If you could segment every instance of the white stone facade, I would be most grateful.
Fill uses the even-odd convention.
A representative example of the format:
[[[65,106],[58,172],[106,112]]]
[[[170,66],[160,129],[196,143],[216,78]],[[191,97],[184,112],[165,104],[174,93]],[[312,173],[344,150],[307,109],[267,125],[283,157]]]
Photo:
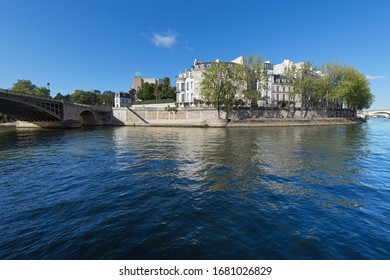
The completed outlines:
[[[117,92],[119,93],[115,93],[114,104],[115,102],[115,107],[127,107],[131,106],[132,101],[130,93],[124,92]]]
[[[257,101],[259,106],[274,106],[285,107],[289,103],[294,103],[295,106],[300,106],[300,101],[298,97],[291,96],[292,88],[286,85],[286,82],[283,76],[286,69],[294,65],[299,69],[303,67],[303,62],[294,63],[290,60],[286,59],[280,64],[273,65],[270,61],[264,61],[264,67],[269,77],[266,82],[258,82],[257,86],[261,93],[261,100]],[[192,106],[199,101],[204,101],[201,92],[201,82],[203,79],[203,72],[210,68],[213,62],[201,62],[196,59],[193,64],[188,70],[182,72],[181,71],[176,79],[176,101],[179,105]],[[241,90],[236,93],[235,98],[237,100],[242,100],[248,104],[251,102],[245,98],[245,97]],[[232,63],[243,64],[245,59],[241,56],[229,62]],[[220,62],[217,58],[216,62]]]
[[[201,82],[203,79],[203,72],[210,68],[213,62],[202,62],[195,59],[193,64],[188,70],[179,73],[178,77],[176,79],[176,102],[180,104],[181,103],[192,103],[204,100],[201,94]],[[229,62],[233,63],[242,64],[243,62],[243,57],[241,56]],[[220,62],[218,58],[215,62]]]
[[[276,75],[283,75],[285,71],[285,69],[291,68],[294,64],[295,65],[297,69],[301,69],[303,67],[304,63],[304,62],[293,63],[291,60],[287,59],[285,59],[282,63],[278,64],[275,64],[273,68],[273,74]]]
[[[201,95],[200,84],[203,78],[203,71],[204,71],[211,67],[211,62],[198,62],[195,58],[194,65],[187,70],[183,72],[179,73],[179,75],[176,79],[176,100],[178,103],[191,102],[202,99]]]

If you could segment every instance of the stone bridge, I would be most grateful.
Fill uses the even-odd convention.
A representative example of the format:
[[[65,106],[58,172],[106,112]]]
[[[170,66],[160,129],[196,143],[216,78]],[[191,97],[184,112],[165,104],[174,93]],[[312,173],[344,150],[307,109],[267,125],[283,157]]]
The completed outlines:
[[[383,117],[390,118],[390,109],[386,109],[382,110],[362,110],[357,114],[365,118],[376,117],[380,116]]]
[[[83,126],[110,125],[112,122],[112,108],[108,107],[79,104],[63,100],[61,101],[50,98],[14,92],[9,90],[0,89],[0,112],[9,116],[19,121],[20,126],[58,127],[78,127]]]

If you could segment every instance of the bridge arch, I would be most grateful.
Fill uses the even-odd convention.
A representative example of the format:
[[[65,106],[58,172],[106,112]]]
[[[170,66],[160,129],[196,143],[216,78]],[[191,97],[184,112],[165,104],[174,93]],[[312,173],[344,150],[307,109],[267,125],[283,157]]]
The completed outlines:
[[[63,106],[62,102],[46,97],[31,95],[23,93],[19,93],[8,90],[0,89],[0,112],[12,117],[16,119],[21,121],[34,122],[49,122],[60,121],[63,116]]]
[[[371,112],[371,116],[383,116],[389,118],[390,118],[390,112],[384,111],[376,111],[372,113]]]
[[[93,126],[97,125],[97,119],[95,115],[92,111],[88,110],[83,110],[80,114],[80,121],[82,126]]]

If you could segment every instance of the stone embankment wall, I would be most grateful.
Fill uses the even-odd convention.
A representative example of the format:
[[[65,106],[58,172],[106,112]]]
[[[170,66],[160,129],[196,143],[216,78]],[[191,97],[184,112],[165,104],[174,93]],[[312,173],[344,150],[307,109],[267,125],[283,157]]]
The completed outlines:
[[[156,126],[202,126],[200,127],[209,126],[226,126],[227,122],[225,119],[225,115],[221,114],[222,119],[218,119],[218,113],[216,109],[212,108],[194,109],[196,108],[186,109],[181,109],[169,111],[164,108],[155,108],[147,107],[143,108],[139,107],[123,108],[113,108],[113,113],[114,125],[147,126],[145,125]]]
[[[332,111],[316,110],[292,110],[259,108],[247,109],[241,108],[233,110],[230,115],[230,123],[226,119],[226,114],[221,110],[221,120],[218,116],[218,111],[214,108],[189,108],[177,109],[171,106],[168,111],[164,108],[140,107],[122,108],[113,108],[113,125],[144,126],[194,126],[205,127],[209,126],[213,127],[238,126],[277,126],[300,125],[319,125],[337,123],[347,123],[356,122],[356,120],[349,120],[346,118],[355,118],[357,113],[345,110]]]
[[[287,110],[289,109],[267,108],[254,108],[250,109],[244,108],[233,109],[229,117],[233,120],[258,119],[265,118],[289,118],[300,119],[323,118],[336,118],[334,117],[343,118],[351,118],[356,117],[356,112],[348,110],[334,110],[314,109],[307,110],[293,109]]]

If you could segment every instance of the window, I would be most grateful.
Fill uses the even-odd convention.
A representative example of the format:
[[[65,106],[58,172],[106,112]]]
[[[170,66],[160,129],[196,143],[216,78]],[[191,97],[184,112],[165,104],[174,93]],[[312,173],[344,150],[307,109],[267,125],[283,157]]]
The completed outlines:
[[[186,85],[186,89],[189,90],[189,82],[187,82]]]

